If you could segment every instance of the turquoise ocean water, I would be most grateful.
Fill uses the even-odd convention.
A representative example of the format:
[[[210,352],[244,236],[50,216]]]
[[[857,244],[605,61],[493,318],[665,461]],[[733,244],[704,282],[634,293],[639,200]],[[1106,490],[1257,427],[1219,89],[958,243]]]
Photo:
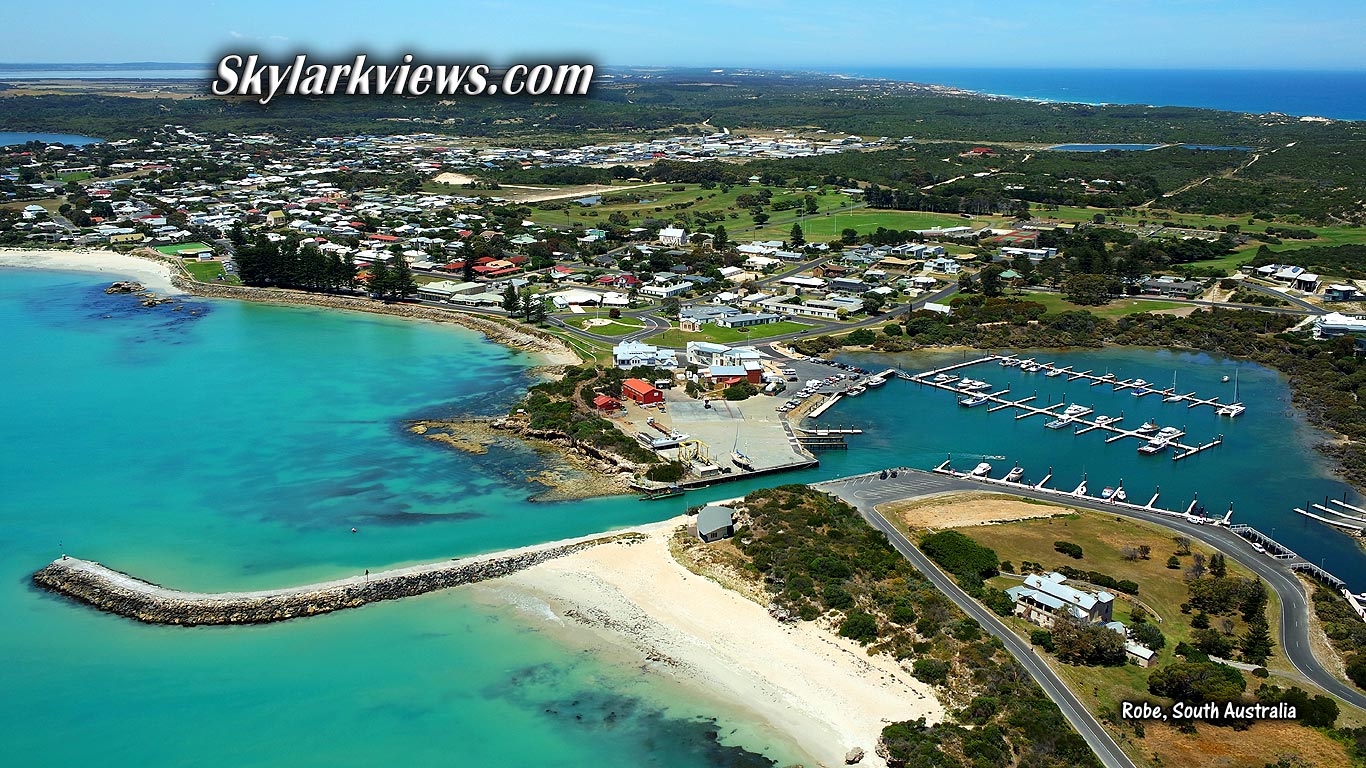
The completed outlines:
[[[263,628],[154,628],[103,615],[35,590],[27,576],[64,550],[176,588],[229,589],[287,584],[555,539],[668,517],[691,505],[782,482],[804,482],[894,465],[932,467],[950,451],[965,464],[995,454],[1018,460],[1037,478],[1052,463],[1062,485],[1088,471],[1094,488],[1123,478],[1134,499],[1160,483],[1164,502],[1183,505],[1196,490],[1212,511],[1237,503],[1236,519],[1256,524],[1365,589],[1366,559],[1349,539],[1290,513],[1291,506],[1346,489],[1328,476],[1276,373],[1243,364],[1240,389],[1251,410],[1231,425],[1210,414],[992,367],[976,376],[1048,397],[1068,397],[1135,420],[1157,415],[1200,436],[1224,430],[1228,444],[1187,462],[1140,458],[1130,444],[1043,430],[1041,422],[959,408],[948,394],[898,381],[836,406],[821,423],[865,427],[850,451],[826,454],[820,469],[732,485],[648,505],[626,498],[531,504],[526,476],[540,466],[534,453],[472,456],[443,449],[403,431],[405,418],[496,412],[526,386],[533,361],[461,329],[368,316],[222,302],[189,302],[200,314],[143,309],[127,296],[104,296],[98,277],[8,270],[0,272],[0,327],[7,329],[0,389],[6,411],[0,443],[0,610],[6,630],[0,634],[0,735],[16,766],[80,762],[103,765],[556,765],[748,766],[801,759],[791,747],[748,726],[743,711],[692,697],[606,651],[546,637],[521,612],[461,589]],[[1119,350],[1040,355],[1166,384],[1178,369],[1182,388],[1217,394],[1234,361],[1161,351]],[[864,365],[928,367],[957,354],[859,358]]]

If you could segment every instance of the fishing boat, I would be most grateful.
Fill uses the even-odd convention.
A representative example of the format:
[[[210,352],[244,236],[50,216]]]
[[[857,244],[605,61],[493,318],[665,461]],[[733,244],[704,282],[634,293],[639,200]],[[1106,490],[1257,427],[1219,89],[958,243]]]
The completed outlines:
[[[1022,467],[1016,465],[1005,475],[1004,480],[1007,482],[1017,482],[1022,478],[1024,471]]]
[[[992,465],[986,462],[981,462],[974,468],[970,474],[975,477],[988,477],[992,469]]]
[[[1158,430],[1159,426],[1154,422],[1150,420],[1141,425],[1137,428],[1136,432],[1139,434],[1149,433]]]
[[[880,376],[874,376],[865,381],[865,386],[869,388],[875,388],[883,386],[886,382],[886,380]]]
[[[1115,489],[1107,486],[1102,490],[1101,494],[1101,498],[1106,500],[1110,500],[1114,495]]]
[[[1049,429],[1061,429],[1070,425],[1073,421],[1073,417],[1063,416],[1046,423],[1045,427]]]
[[[685,495],[686,491],[682,488],[676,485],[671,485],[664,488],[646,491],[645,495],[638,497],[638,500],[645,501],[657,500]]]
[[[858,396],[866,392],[866,386],[860,384],[855,386],[848,390],[845,394],[848,396]]]
[[[984,395],[977,395],[959,399],[959,405],[966,407],[975,407],[986,403],[990,400]]]
[[[1121,502],[1126,501],[1127,495],[1121,486],[1114,493],[1112,500]]]

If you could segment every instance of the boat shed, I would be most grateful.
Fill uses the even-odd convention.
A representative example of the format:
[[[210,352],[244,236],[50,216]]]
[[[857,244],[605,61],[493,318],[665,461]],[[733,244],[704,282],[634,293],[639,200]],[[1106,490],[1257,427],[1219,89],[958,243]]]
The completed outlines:
[[[697,519],[697,536],[704,542],[713,542],[734,535],[734,512],[731,508],[719,506],[705,506],[699,513]]]

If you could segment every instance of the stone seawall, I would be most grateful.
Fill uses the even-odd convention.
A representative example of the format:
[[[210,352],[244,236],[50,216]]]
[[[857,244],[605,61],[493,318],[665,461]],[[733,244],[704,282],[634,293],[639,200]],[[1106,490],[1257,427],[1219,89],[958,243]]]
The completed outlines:
[[[32,580],[40,587],[85,603],[103,611],[148,623],[191,626],[271,623],[358,607],[375,602],[405,598],[447,588],[501,577],[598,544],[644,538],[640,533],[625,533],[502,553],[412,566],[305,586],[249,592],[211,593],[184,592],[161,587],[87,560],[63,557],[35,573]]]

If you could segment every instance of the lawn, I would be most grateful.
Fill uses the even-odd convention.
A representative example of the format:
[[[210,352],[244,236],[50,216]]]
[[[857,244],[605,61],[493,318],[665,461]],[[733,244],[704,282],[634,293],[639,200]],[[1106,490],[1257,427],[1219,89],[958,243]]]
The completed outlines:
[[[644,325],[636,320],[628,319],[620,319],[598,318],[590,316],[576,316],[565,316],[560,318],[568,325],[600,335],[611,336],[623,336],[642,329]],[[589,325],[590,321],[605,320],[606,324],[596,325]]]
[[[785,321],[743,328],[726,328],[711,324],[704,325],[702,332],[683,332],[676,328],[646,339],[649,343],[662,346],[681,348],[691,341],[702,341],[725,344],[733,344],[780,335],[799,332],[810,327],[801,323]]]
[[[196,281],[208,283],[219,282],[217,278],[220,274],[224,274],[222,264],[217,261],[200,262],[196,261],[186,261],[183,265]],[[239,280],[234,274],[221,281],[231,284],[239,284]]]
[[[677,213],[722,213],[726,216],[720,223],[732,230],[752,225],[752,219],[747,211],[735,207],[735,199],[743,194],[755,194],[766,188],[772,193],[771,203],[791,199],[802,200],[807,192],[788,188],[736,185],[724,193],[719,187],[704,189],[698,184],[662,184],[653,187],[617,192],[609,191],[601,194],[609,197],[617,194],[639,196],[638,202],[621,201],[585,207],[570,203],[566,207],[547,209],[533,203],[531,219],[539,223],[560,224],[581,223],[589,227],[606,223],[611,213],[620,212],[628,216],[633,226],[647,218],[670,219]],[[852,203],[848,197],[837,193],[816,194],[819,211],[833,211]],[[799,210],[767,211],[774,219],[789,219],[798,214]],[[704,224],[705,228],[712,229],[716,224]]]
[[[839,237],[843,229],[852,228],[860,234],[870,233],[881,227],[891,230],[930,229],[935,227],[980,226],[985,221],[977,219],[965,219],[958,215],[911,211],[876,210],[865,208],[829,214],[800,222],[807,241],[826,241]],[[748,236],[757,239],[787,239],[791,233],[791,222],[785,225],[777,224],[757,230]],[[773,217],[778,219],[784,212],[780,212]]]
[[[211,248],[208,244],[197,242],[190,242],[170,245],[156,246],[155,250],[165,255],[175,255],[188,250],[202,250]]]
[[[1018,293],[1019,298],[1044,304],[1048,312],[1059,312],[1075,310],[1081,310],[1112,319],[1138,313],[1179,308],[1191,305],[1168,301],[1128,298],[1116,299],[1105,305],[1097,307],[1079,305],[1068,301],[1060,294],[1043,292]]]

